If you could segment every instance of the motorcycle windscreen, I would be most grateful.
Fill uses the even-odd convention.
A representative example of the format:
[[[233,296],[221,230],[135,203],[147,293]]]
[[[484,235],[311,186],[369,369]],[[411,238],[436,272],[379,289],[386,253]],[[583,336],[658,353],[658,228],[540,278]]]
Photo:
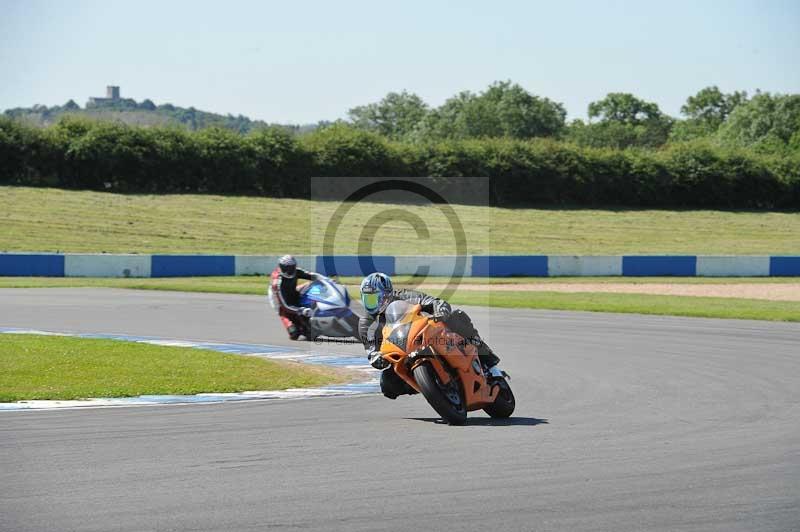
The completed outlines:
[[[409,315],[413,309],[412,305],[406,301],[402,300],[398,300],[391,303],[387,308],[385,313],[387,326],[411,321],[412,316]]]
[[[386,340],[405,351],[407,346],[408,337],[414,317],[413,306],[404,300],[399,300],[391,303],[386,310],[386,328],[389,332],[385,336]]]
[[[304,306],[312,306],[313,303],[324,303],[332,306],[343,307],[347,306],[342,295],[333,287],[322,281],[314,281],[305,286],[301,295],[301,301]]]

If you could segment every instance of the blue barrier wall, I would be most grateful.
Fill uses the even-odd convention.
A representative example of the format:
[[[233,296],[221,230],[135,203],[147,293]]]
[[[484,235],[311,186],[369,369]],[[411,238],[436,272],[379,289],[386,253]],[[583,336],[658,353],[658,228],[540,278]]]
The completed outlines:
[[[800,276],[800,257],[796,256],[774,256],[770,258],[770,276]]]
[[[235,275],[235,256],[200,255],[152,255],[151,277],[205,276],[230,276]]]
[[[316,272],[329,276],[333,275],[346,276],[362,276],[379,271],[391,275],[395,275],[395,257],[391,256],[372,256],[339,255],[335,256],[317,256],[316,261]]]
[[[697,256],[624,256],[622,264],[622,276],[695,276],[696,272]]]
[[[472,277],[498,277],[521,276],[548,276],[548,256],[530,255],[532,256],[472,256]]]
[[[31,276],[64,277],[64,272],[65,256],[56,254],[0,254],[0,276]]]
[[[647,276],[800,276],[800,256],[555,256],[533,255],[493,255],[489,256],[467,256],[463,275],[475,277],[547,276],[594,276],[598,275]],[[187,255],[152,255],[0,253],[0,276],[92,276],[125,277],[231,276],[238,274],[269,274],[276,266],[277,256]],[[452,256],[359,256],[355,255],[321,256],[297,256],[299,266],[327,275],[359,276],[378,271],[393,275],[410,275],[420,271],[434,271],[436,275],[446,277],[451,275],[458,261]]]

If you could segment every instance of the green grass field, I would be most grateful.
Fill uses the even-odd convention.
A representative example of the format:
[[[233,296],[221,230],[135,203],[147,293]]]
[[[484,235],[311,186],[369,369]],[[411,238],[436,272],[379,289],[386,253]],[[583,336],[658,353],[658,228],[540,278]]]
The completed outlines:
[[[71,337],[0,334],[0,402],[39,399],[70,399],[136,396],[146,394],[193,394],[205,392],[233,392],[253,390],[274,390],[325,385],[344,381],[344,375],[332,369],[246,357],[190,348],[156,346],[115,340],[84,339]]]
[[[309,254],[320,253],[318,220],[326,220],[337,206],[334,202],[200,195],[131,195],[0,186],[0,251],[41,251],[135,253],[168,253]],[[800,248],[800,213],[621,209],[511,209],[453,206],[465,226],[470,253],[612,254],[635,253],[718,254],[796,254]],[[454,298],[455,302],[537,308],[792,320],[800,313],[796,303],[735,299],[602,293],[578,294],[535,292],[519,294],[460,291]],[[127,279],[0,278],[0,287],[89,286],[249,294],[265,294],[267,281],[265,277],[202,277],[196,278]],[[376,244],[369,252],[380,254],[454,254],[449,224],[435,207],[412,206],[402,208],[425,220],[431,233],[420,240],[404,221],[373,226]],[[518,283],[656,283],[771,283],[792,282],[796,279],[638,278],[561,278],[465,279],[464,283],[495,284]],[[363,202],[354,207],[337,235],[335,253],[363,253],[359,246],[363,221],[373,219],[394,206]],[[400,275],[395,278],[398,286],[410,281]],[[358,279],[342,279],[352,286]]]
[[[310,222],[326,219],[338,204],[300,200],[202,195],[133,195],[2,186],[0,190],[0,251],[32,251],[148,253],[314,254],[320,252],[319,224]],[[796,254],[800,248],[800,213],[687,210],[600,209],[512,209],[453,206],[465,227],[470,253],[583,254],[665,253],[704,254]],[[405,222],[391,222],[377,229],[374,254],[453,254],[455,250],[448,223],[435,207],[414,206],[402,208],[427,221],[430,237],[419,239]],[[335,253],[357,254],[362,223],[392,207],[382,204],[360,203],[353,210],[337,235]]]
[[[37,277],[0,277],[0,288],[46,288],[69,287],[100,287],[198,292],[266,295],[269,279],[265,276],[228,276],[212,277],[153,278],[59,278]],[[513,284],[593,283],[616,284],[670,283],[675,284],[721,284],[736,283],[769,284],[800,283],[800,279],[791,277],[733,278],[683,277],[564,277],[550,278],[534,277],[490,278],[477,277],[464,279],[460,282],[465,285],[484,284],[492,285]],[[362,278],[350,277],[341,277],[340,281],[355,291]],[[393,281],[399,288],[407,285],[414,279],[409,276],[392,276]],[[442,285],[446,283],[447,278],[432,278],[427,279],[426,284]],[[425,289],[425,283],[420,288]]]
[[[459,292],[450,301],[457,305],[485,305],[487,300],[489,305],[495,307],[604,312],[715,318],[800,322],[800,302],[790,301],[773,301],[750,299],[707,297],[606,293],[563,293],[555,292],[493,293],[492,292]]]
[[[485,305],[497,307],[592,311],[725,318],[755,319],[777,321],[800,321],[800,302],[729,298],[607,293],[516,292],[479,290],[475,291],[459,290],[450,300],[453,304],[468,305]],[[139,289],[265,295],[267,287],[267,277],[243,276],[239,277],[209,277],[142,279],[76,278],[40,278],[0,277],[0,288],[79,287],[109,287]],[[465,279],[465,284],[522,282],[546,285],[553,282],[643,283],[648,282],[685,284],[764,283],[798,283],[797,278],[652,278],[640,279],[609,277],[605,278],[527,278],[495,279],[475,278]],[[357,285],[359,278],[341,278],[349,288],[352,296],[357,297]],[[397,276],[394,283],[400,288],[409,281],[409,277]],[[430,289],[431,294],[438,295],[440,290]]]

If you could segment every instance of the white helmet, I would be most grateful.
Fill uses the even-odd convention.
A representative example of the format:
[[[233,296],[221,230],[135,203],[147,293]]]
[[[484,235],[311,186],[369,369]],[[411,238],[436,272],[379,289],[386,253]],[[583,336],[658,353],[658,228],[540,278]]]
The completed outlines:
[[[297,265],[297,261],[293,256],[289,255],[284,255],[279,259],[278,264],[280,269],[280,273],[282,277],[287,278],[294,278],[296,274]]]

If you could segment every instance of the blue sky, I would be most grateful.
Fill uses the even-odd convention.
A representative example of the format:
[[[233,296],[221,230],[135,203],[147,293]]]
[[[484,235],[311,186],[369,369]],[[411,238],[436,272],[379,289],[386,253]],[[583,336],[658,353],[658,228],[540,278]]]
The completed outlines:
[[[437,1],[371,2],[336,1],[268,2],[78,1],[0,0],[0,109],[36,104],[59,105],[71,98],[83,105],[88,97],[103,95],[106,84],[120,84],[123,96],[247,116],[272,122],[307,123],[344,117],[350,107],[378,100],[389,91],[407,89],[435,106],[460,90],[480,91],[494,80],[512,79],[530,91],[564,103],[571,117],[585,117],[587,104],[613,91],[629,92],[658,103],[665,112],[676,115],[687,96],[712,83],[725,90],[800,92],[800,0],[657,1],[500,1]]]

